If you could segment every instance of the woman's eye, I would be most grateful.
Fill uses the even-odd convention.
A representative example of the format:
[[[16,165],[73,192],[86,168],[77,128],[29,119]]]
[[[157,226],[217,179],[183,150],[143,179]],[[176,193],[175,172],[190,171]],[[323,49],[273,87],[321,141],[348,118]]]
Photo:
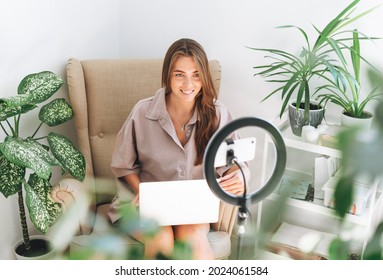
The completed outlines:
[[[184,76],[180,73],[176,73],[175,76],[176,77],[182,77]]]

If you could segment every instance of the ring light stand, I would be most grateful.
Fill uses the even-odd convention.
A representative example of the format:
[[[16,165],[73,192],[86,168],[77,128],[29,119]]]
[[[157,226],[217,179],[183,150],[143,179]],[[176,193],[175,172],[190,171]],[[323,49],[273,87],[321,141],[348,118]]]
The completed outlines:
[[[204,176],[210,188],[215,195],[222,200],[234,206],[239,206],[238,217],[237,221],[238,227],[238,247],[237,258],[239,259],[241,247],[242,247],[242,237],[245,233],[245,227],[248,215],[247,207],[248,203],[254,204],[264,199],[271,194],[280,181],[284,172],[286,164],[286,147],[283,139],[279,131],[271,124],[264,120],[253,117],[246,117],[237,119],[227,124],[215,133],[207,145],[203,161],[203,168]],[[274,143],[276,148],[276,159],[274,169],[271,176],[264,186],[252,193],[248,194],[246,193],[242,196],[235,196],[223,190],[217,181],[216,174],[216,168],[214,165],[216,154],[222,142],[227,141],[227,137],[236,130],[248,126],[253,126],[266,130]],[[229,150],[230,146],[228,146],[227,157],[227,166],[232,166],[236,159],[233,150]],[[243,178],[245,183],[246,179],[247,178]]]

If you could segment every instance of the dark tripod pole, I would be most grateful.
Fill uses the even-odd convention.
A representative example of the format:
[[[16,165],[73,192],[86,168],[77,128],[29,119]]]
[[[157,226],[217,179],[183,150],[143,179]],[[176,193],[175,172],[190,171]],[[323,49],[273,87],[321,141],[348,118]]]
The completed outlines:
[[[247,219],[248,215],[247,211],[245,207],[241,206],[239,209],[238,216],[237,225],[238,223],[238,230],[237,235],[238,233],[237,250],[237,260],[239,260],[242,253],[243,242],[243,238],[245,234],[246,230],[245,229],[247,223]]]

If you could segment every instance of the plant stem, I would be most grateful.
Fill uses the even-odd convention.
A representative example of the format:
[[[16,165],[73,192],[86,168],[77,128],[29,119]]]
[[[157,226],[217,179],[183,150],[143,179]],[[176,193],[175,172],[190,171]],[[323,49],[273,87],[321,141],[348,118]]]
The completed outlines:
[[[4,127],[0,121],[0,125],[2,129],[7,136],[9,136],[9,134]]]
[[[43,136],[43,137],[36,138],[32,138],[35,140],[39,140],[47,138],[47,136]]]
[[[15,131],[12,126],[9,122],[8,119],[6,121],[8,125],[11,130],[13,136],[17,136],[16,135]]]
[[[43,123],[42,121],[37,128],[36,130],[31,137],[31,138],[35,138],[34,137],[37,133],[38,131],[41,127]]]
[[[31,249],[30,241],[27,223],[26,219],[26,215],[25,211],[23,195],[22,189],[22,187],[18,193],[18,196],[19,212],[22,230],[23,236],[23,240],[25,248],[27,251]]]
[[[19,126],[21,115],[20,113],[17,118],[15,116],[14,120],[15,128],[16,136],[20,135],[19,134]]]

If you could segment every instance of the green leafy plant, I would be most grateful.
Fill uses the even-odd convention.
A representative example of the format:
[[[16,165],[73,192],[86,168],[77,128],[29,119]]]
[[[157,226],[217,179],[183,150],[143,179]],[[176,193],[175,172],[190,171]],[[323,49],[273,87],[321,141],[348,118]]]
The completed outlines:
[[[310,42],[309,37],[306,31],[300,27],[289,25],[277,27],[280,28],[295,28],[302,34],[305,41],[299,56],[294,55],[294,54],[280,49],[260,48],[250,48],[250,49],[267,53],[266,58],[272,61],[268,64],[252,67],[258,71],[255,75],[265,78],[267,82],[282,84],[266,96],[262,101],[266,100],[275,94],[280,93],[282,98],[283,102],[280,112],[281,117],[292,97],[295,96],[296,100],[296,110],[300,108],[304,109],[304,118],[307,122],[309,118],[310,103],[313,94],[309,86],[315,79],[320,80],[325,84],[331,84],[329,77],[334,76],[342,76],[343,74],[338,66],[339,62],[347,64],[342,50],[347,49],[346,43],[352,41],[352,36],[347,36],[351,33],[343,28],[372,11],[374,8],[352,17],[351,16],[360,0],[355,0],[343,10],[324,27],[321,31],[315,26],[314,27],[318,35],[313,46]]]
[[[363,98],[362,84],[360,76],[361,61],[363,61],[373,68],[376,68],[361,56],[360,41],[359,32],[355,29],[353,32],[353,42],[351,47],[346,49],[349,50],[351,61],[351,67],[343,61],[341,66],[335,66],[336,72],[333,73],[333,80],[328,80],[328,84],[318,87],[316,92],[325,92],[317,95],[320,104],[325,106],[329,101],[343,108],[343,113],[350,117],[359,118],[367,118],[371,117],[370,113],[365,111],[365,107],[370,102],[382,98],[381,92],[378,91],[378,87],[375,87]]]
[[[64,83],[63,79],[51,72],[46,71],[28,75],[21,81],[18,87],[18,95],[0,99],[0,126],[5,135],[4,139],[0,143],[0,191],[6,198],[17,193],[24,246],[26,251],[30,250],[30,238],[26,219],[25,204],[28,208],[30,218],[37,229],[44,233],[52,226],[61,214],[61,210],[58,204],[53,202],[50,197],[50,181],[54,167],[61,168],[63,173],[67,172],[77,179],[83,182],[85,175],[85,160],[83,156],[68,138],[55,132],[49,132],[47,136],[40,137],[36,136],[43,123],[51,127],[59,125],[73,118],[73,112],[71,107],[64,98],[58,98],[41,107],[38,117],[41,123],[31,136],[23,136],[20,126],[23,116],[38,107],[37,105],[46,101],[54,95]],[[25,190],[25,203],[24,201],[23,190]]]
[[[376,131],[368,131],[358,128],[348,128],[341,131],[338,136],[338,146],[342,153],[341,170],[341,176],[337,183],[334,195],[335,203],[335,210],[341,221],[340,228],[347,231],[346,215],[352,204],[355,186],[358,176],[364,176],[369,178],[370,182],[381,179],[383,175],[383,156],[382,152],[383,146],[383,99],[380,99],[375,109],[376,127]],[[372,228],[372,231],[363,253],[359,258],[366,259],[383,259],[383,241],[382,237],[383,229],[383,222],[380,221],[376,228]],[[343,238],[342,231],[337,238],[330,244],[330,257],[333,259],[346,259],[348,257],[353,240],[348,238]],[[381,92],[383,89],[383,74],[370,70],[369,75],[371,78],[371,83]]]

